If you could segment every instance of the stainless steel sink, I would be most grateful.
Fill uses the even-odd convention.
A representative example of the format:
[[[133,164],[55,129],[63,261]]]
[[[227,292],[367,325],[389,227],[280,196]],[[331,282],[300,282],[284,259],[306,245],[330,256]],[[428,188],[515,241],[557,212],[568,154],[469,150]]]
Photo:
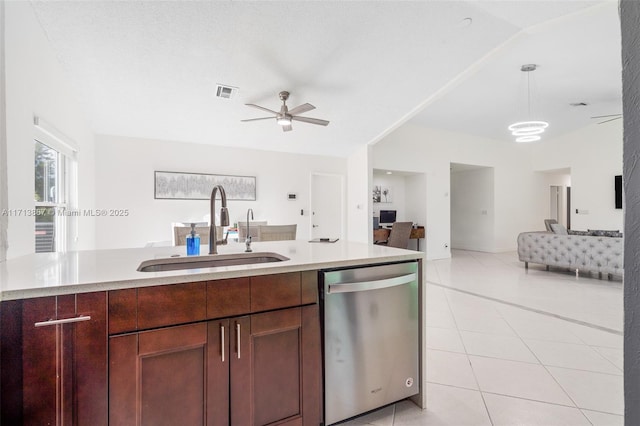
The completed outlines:
[[[289,258],[273,252],[253,252],[249,253],[240,253],[192,257],[182,257],[155,259],[144,261],[138,266],[137,271],[144,272],[157,272],[192,269],[218,267],[277,262],[289,260]]]

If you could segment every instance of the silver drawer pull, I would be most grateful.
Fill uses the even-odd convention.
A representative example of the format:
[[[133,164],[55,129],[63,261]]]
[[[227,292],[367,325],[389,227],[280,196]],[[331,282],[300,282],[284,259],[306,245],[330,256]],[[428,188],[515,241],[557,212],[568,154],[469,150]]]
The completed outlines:
[[[241,357],[241,326],[238,322],[236,325],[237,339],[237,358],[240,359]]]
[[[220,327],[221,329],[221,361],[224,362],[225,362],[225,328],[222,324]]]
[[[92,320],[90,316],[85,316],[81,315],[77,317],[55,320],[50,320],[39,322],[37,322],[33,325],[36,327],[40,327],[47,326],[64,324],[73,323]]]

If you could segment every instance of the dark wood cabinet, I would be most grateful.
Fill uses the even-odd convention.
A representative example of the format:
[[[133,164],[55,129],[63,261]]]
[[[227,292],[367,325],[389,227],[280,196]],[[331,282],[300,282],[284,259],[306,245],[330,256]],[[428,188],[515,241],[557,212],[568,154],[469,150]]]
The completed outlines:
[[[102,426],[111,425],[238,425],[317,425],[321,423],[321,343],[316,271],[308,271],[200,282],[26,299],[0,302],[0,423],[10,425]]]
[[[0,309],[0,382],[2,397],[0,416],[3,424],[20,425],[107,425],[107,349],[106,292],[89,293],[47,297],[2,302]]]
[[[196,300],[202,300],[207,319],[183,324],[167,325],[168,317],[140,307],[147,299],[116,291],[109,303],[111,313],[121,312],[126,316],[137,315],[137,319],[124,320],[110,317],[110,330],[123,330],[136,324],[140,327],[140,312],[149,312],[156,323],[169,326],[114,334],[109,339],[109,399],[110,425],[170,425],[181,424],[214,426],[221,425],[318,425],[321,420],[321,375],[320,322],[317,300],[305,286],[315,286],[314,274],[291,273],[209,282],[204,286],[193,286],[191,294],[173,286],[157,287],[162,292],[181,294],[172,304],[163,304],[163,311],[179,312],[175,320],[179,323],[204,315]],[[194,309],[184,309],[180,303],[187,303]],[[214,318],[220,315],[234,315],[226,318]],[[136,309],[125,307],[136,305]]]
[[[251,327],[248,340],[250,351],[244,365],[232,365],[232,402],[231,419],[233,425],[264,425],[275,424],[298,425],[318,425],[320,421],[320,364],[320,336],[317,304],[295,308],[285,309],[259,314],[255,314],[250,317]],[[233,379],[237,373],[245,386],[234,391]]]
[[[109,344],[110,373],[109,406],[110,425],[117,425],[204,425],[206,416],[206,385],[208,358],[212,356],[207,345],[207,323],[192,324],[112,337]]]

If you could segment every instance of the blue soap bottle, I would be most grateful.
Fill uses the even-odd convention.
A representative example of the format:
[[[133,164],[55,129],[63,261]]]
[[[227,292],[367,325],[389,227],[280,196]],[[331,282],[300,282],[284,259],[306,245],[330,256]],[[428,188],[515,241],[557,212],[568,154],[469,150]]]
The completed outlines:
[[[196,255],[200,255],[200,237],[195,230],[196,224],[192,222],[191,227],[191,232],[186,238],[187,255],[189,256]]]

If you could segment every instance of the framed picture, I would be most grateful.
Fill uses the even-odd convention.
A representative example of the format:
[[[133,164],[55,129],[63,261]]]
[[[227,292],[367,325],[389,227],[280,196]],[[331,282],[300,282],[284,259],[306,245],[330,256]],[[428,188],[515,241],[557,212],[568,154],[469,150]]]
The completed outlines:
[[[256,200],[256,177],[248,176],[240,176],[175,172],[155,171],[155,188],[154,199],[161,199],[209,200],[214,186],[220,184],[224,189],[228,200],[246,200],[251,201]]]
[[[373,191],[373,203],[392,203],[392,193],[391,188],[378,185],[379,186],[374,186]]]

